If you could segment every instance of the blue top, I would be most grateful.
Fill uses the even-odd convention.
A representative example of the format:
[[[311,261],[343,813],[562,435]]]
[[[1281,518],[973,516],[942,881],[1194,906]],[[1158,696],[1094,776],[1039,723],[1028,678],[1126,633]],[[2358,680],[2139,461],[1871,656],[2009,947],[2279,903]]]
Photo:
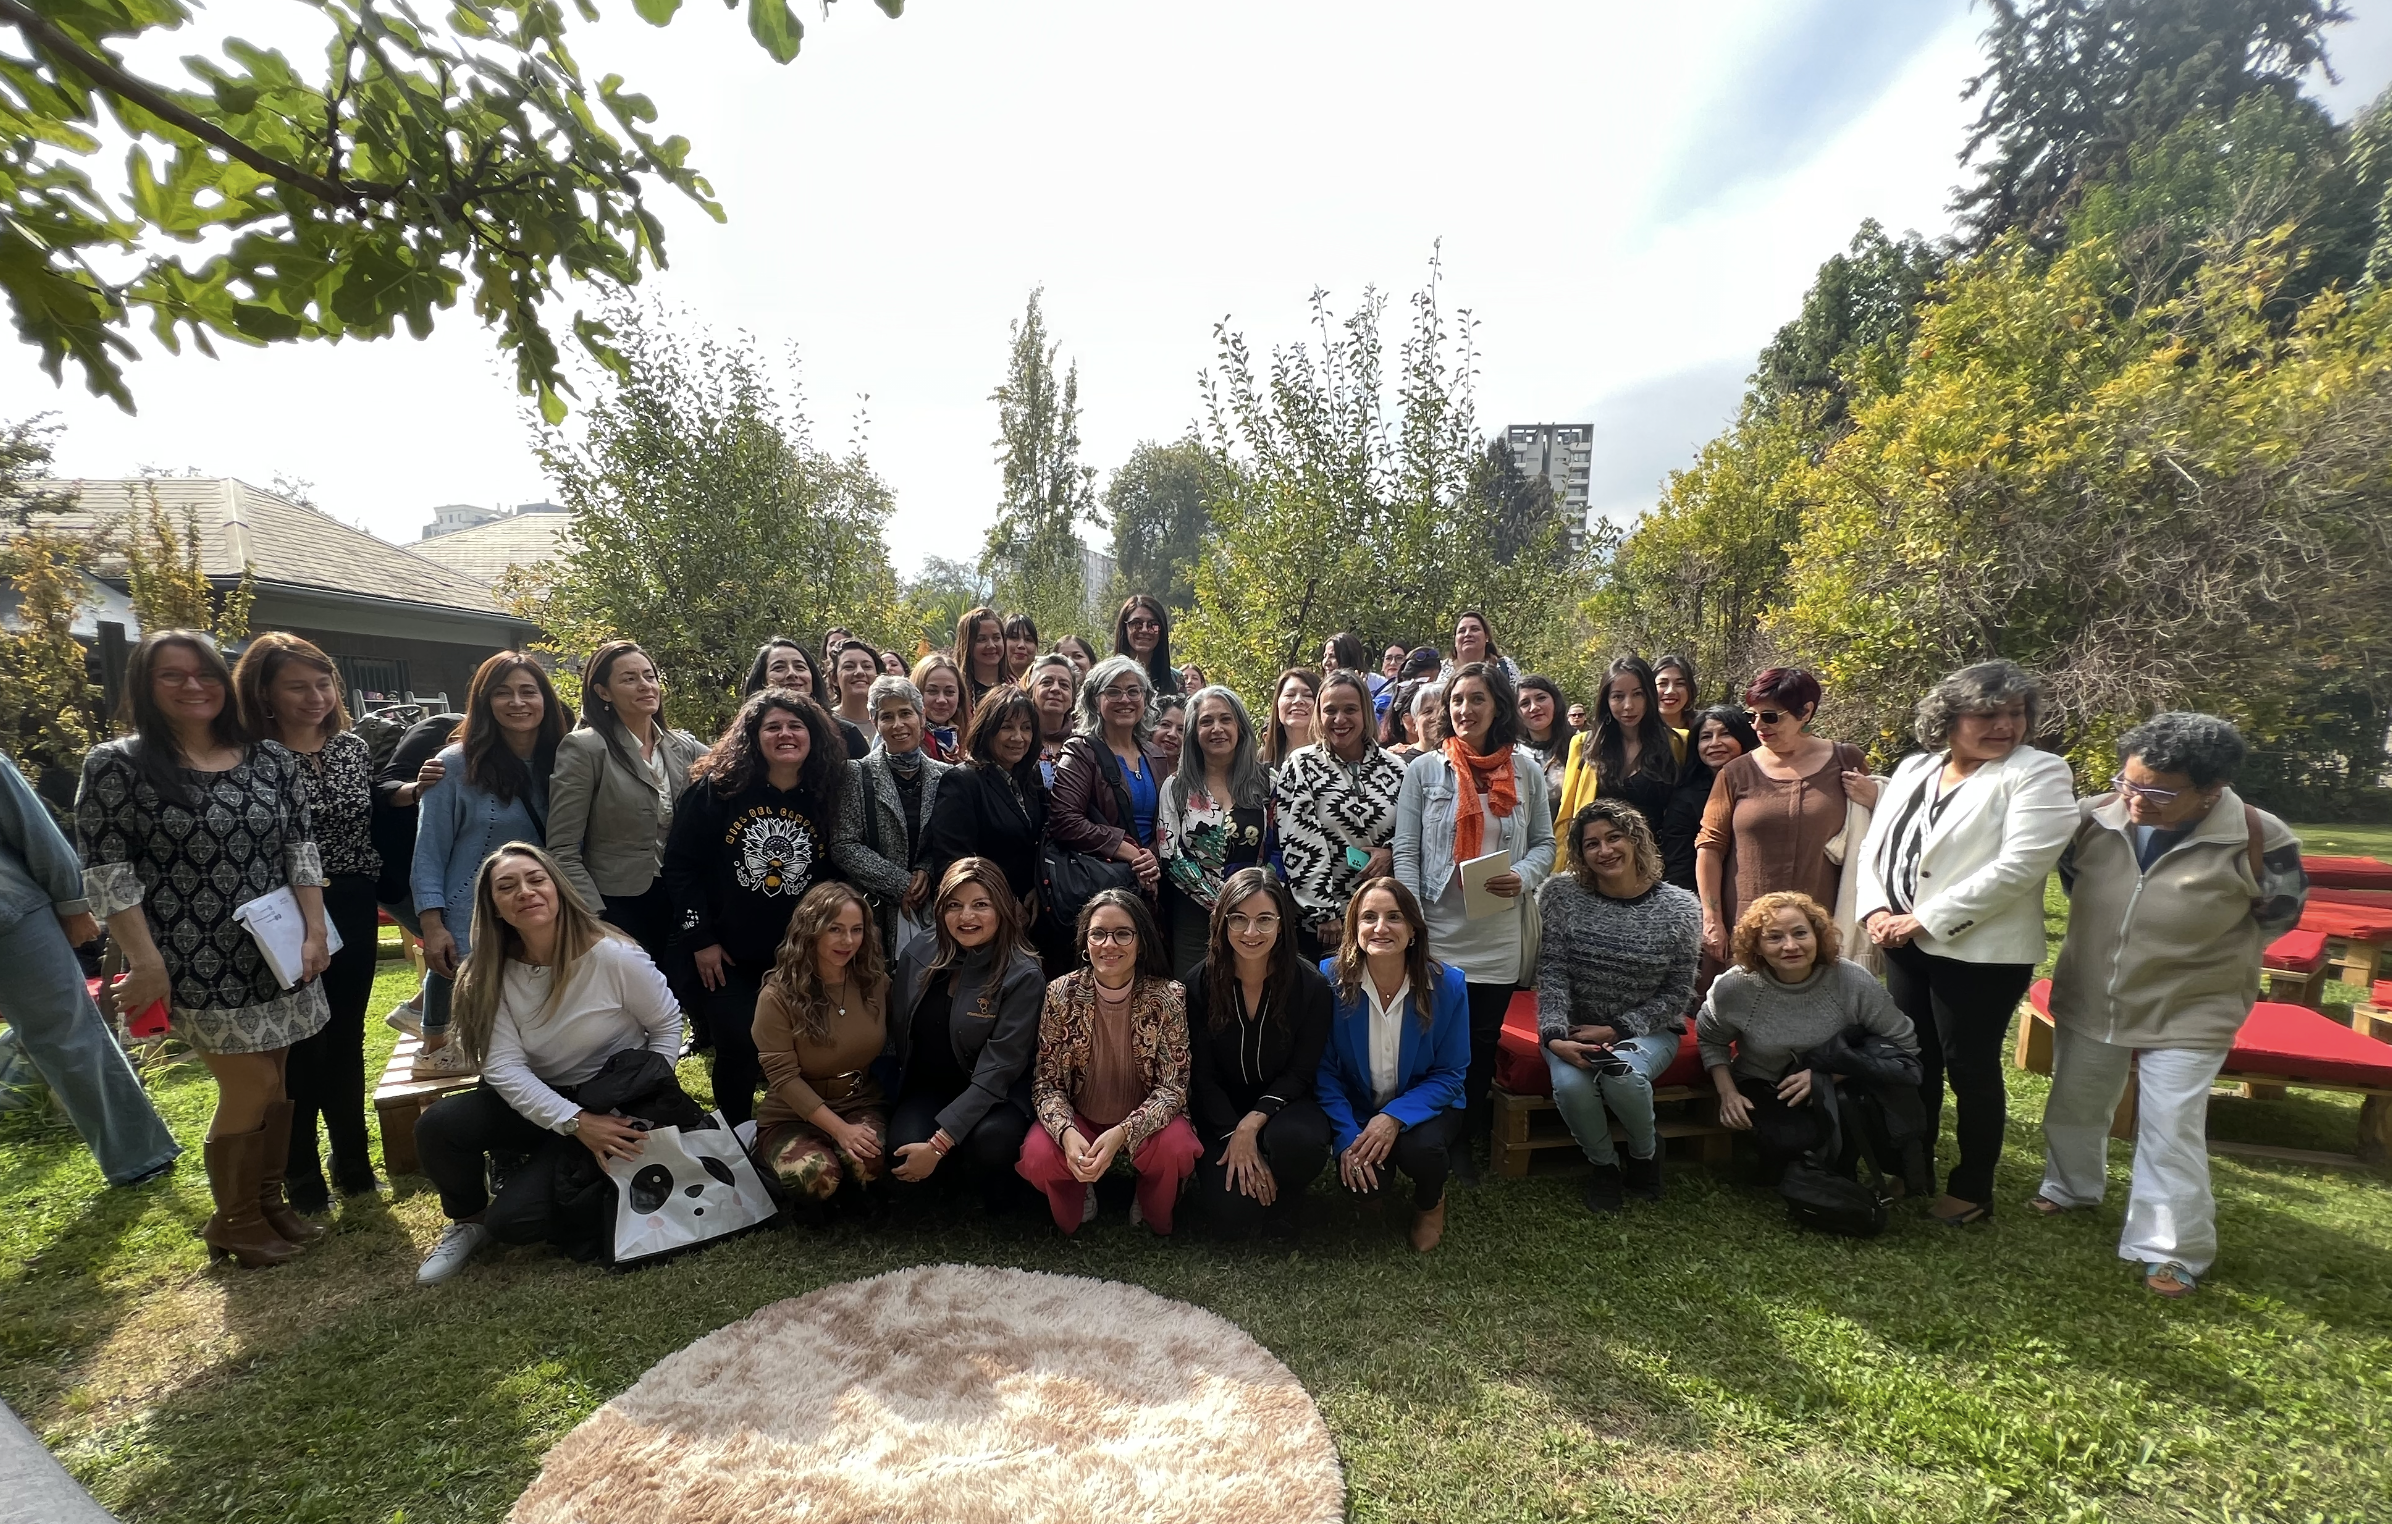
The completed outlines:
[[[0,931],[5,931],[32,914],[71,914],[88,908],[84,895],[82,865],[76,851],[10,758],[0,755]]]
[[[507,803],[467,780],[463,747],[452,744],[438,753],[445,770],[442,779],[420,797],[410,887],[416,911],[440,910],[461,959],[469,952],[474,879],[483,861],[500,847],[517,840],[543,846],[547,799],[547,779],[534,776],[529,794]]]
[[[1159,803],[1159,786],[1151,765],[1142,755],[1134,767],[1125,767],[1122,773],[1132,809],[1131,835],[1140,845],[1150,849],[1155,845],[1156,825]]]
[[[1362,1125],[1381,1110],[1408,1129],[1462,1104],[1470,1052],[1465,978],[1461,970],[1433,964],[1430,1028],[1424,1032],[1416,1015],[1422,991],[1410,991],[1401,1021],[1395,1094],[1383,1109],[1375,1104],[1370,1061],[1370,1002],[1364,991],[1349,1000],[1337,991],[1334,957],[1318,965],[1336,997],[1331,1028],[1318,1076],[1317,1098],[1331,1125],[1334,1149],[1342,1153],[1359,1135]]]

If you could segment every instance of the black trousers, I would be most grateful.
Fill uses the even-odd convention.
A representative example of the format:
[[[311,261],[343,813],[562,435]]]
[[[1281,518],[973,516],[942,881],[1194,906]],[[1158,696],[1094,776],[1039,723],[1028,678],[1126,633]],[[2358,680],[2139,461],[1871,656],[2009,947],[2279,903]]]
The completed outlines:
[[[1387,1185],[1386,1171],[1391,1166],[1413,1182],[1414,1207],[1420,1211],[1436,1206],[1443,1198],[1455,1147],[1461,1146],[1466,1119],[1463,1111],[1457,1108],[1439,1112],[1426,1121],[1400,1132],[1381,1168],[1382,1190]]]
[[[674,939],[677,921],[670,896],[659,876],[644,893],[632,896],[603,895],[602,919],[630,936],[641,945],[660,970],[670,971],[668,955]]]
[[[1267,1223],[1283,1225],[1297,1218],[1306,1192],[1328,1163],[1330,1128],[1324,1111],[1313,1100],[1293,1100],[1266,1121],[1256,1139],[1257,1147],[1276,1184],[1276,1200],[1267,1208],[1229,1185],[1225,1165],[1219,1162],[1229,1135],[1210,1134],[1194,1175],[1204,1210],[1223,1231],[1235,1235],[1251,1234]]]
[[[1922,1073],[1919,1096],[1927,1119],[1930,1156],[1939,1135],[1944,1090],[1948,1081],[1954,1100],[1958,1157],[1945,1187],[1952,1196],[1973,1203],[1991,1203],[2006,1123],[2006,1092],[2002,1049],[2012,1013],[2033,978],[2033,965],[1969,963],[1925,953],[1914,946],[1885,949],[1887,989],[1898,1007],[1912,1020],[1919,1042]]]
[[[442,1098],[424,1111],[416,1123],[416,1141],[421,1169],[439,1190],[444,1214],[453,1221],[484,1213],[483,1223],[500,1242],[520,1244],[546,1240],[553,1215],[553,1156],[564,1148],[581,1146],[524,1118],[495,1090],[485,1084]],[[487,1191],[488,1156],[494,1152],[530,1155],[532,1161],[510,1177],[496,1202]]]
[[[1465,1130],[1458,1140],[1463,1147],[1490,1134],[1492,1114],[1491,1085],[1496,1063],[1502,1024],[1516,990],[1514,984],[1466,983],[1470,1052],[1464,1091],[1466,1109]]]
[[[931,1185],[959,1170],[979,1183],[985,1205],[995,1209],[1025,1195],[1028,1188],[1014,1171],[1031,1120],[1009,1100],[994,1104],[942,1160],[926,1185]],[[916,1093],[901,1096],[892,1108],[886,1134],[888,1158],[893,1166],[898,1147],[928,1141],[938,1129],[938,1115],[955,1097]]]
[[[712,1075],[715,1104],[730,1125],[753,1120],[755,1097],[762,1084],[762,1071],[753,1036],[754,1011],[766,969],[725,965],[722,986],[697,996],[713,1041]]]
[[[330,1148],[333,1183],[344,1191],[372,1190],[375,1183],[365,1114],[364,1025],[376,972],[378,912],[375,879],[361,874],[334,874],[323,890],[326,917],[344,943],[320,979],[331,1013],[325,1028],[290,1047],[285,1089],[294,1106],[286,1173],[298,1200],[312,1206],[323,1200],[324,1188],[319,1162],[317,1121],[320,1115]]]

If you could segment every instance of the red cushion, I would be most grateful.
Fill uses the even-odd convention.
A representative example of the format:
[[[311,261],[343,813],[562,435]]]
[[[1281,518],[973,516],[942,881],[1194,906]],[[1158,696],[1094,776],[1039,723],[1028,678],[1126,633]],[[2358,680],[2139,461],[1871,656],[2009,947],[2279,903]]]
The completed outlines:
[[[2311,889],[2300,922],[2300,929],[2317,931],[2327,935],[2372,942],[2392,940],[2392,893],[2374,891]]]
[[[2392,979],[2376,980],[2371,988],[2371,1003],[2380,1007],[2392,1007]]]
[[[2228,1071],[2279,1076],[2290,1079],[2392,1088],[2392,1046],[2361,1034],[2308,1008],[2282,1002],[2257,1002],[2238,1034],[2225,1066]],[[2049,1017],[2050,980],[2038,980],[2030,987],[2029,998],[2036,1010]]]
[[[2318,888],[2392,890],[2392,865],[2371,857],[2359,856],[2305,857],[2302,862],[2313,886]]]
[[[1532,991],[1518,991],[1511,1000],[1500,1035],[1495,1070],[1495,1085],[1516,1095],[1551,1096],[1551,1078],[1537,1034],[1536,997]],[[1704,1072],[1690,1024],[1674,1062],[1654,1081],[1656,1089],[1700,1084]]]
[[[2325,964],[2327,953],[2327,936],[2323,931],[2294,930],[2278,938],[2264,951],[2263,962],[2268,969],[2305,974],[2314,973]]]

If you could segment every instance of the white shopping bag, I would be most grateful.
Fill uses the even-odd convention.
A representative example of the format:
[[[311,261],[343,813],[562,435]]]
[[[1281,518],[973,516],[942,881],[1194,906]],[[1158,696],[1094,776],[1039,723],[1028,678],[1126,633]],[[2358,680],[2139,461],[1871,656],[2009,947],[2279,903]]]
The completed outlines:
[[[772,1217],[777,1208],[737,1136],[716,1111],[711,1128],[687,1129],[664,1127],[647,1133],[641,1154],[630,1160],[609,1159],[605,1167],[619,1188],[613,1258],[619,1267],[747,1229]]]

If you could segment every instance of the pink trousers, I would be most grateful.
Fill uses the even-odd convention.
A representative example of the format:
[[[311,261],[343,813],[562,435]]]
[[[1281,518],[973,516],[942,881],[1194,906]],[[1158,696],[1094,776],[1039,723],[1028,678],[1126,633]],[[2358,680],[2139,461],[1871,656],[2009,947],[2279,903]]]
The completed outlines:
[[[1130,1158],[1137,1177],[1136,1198],[1145,1222],[1155,1233],[1167,1235],[1172,1231],[1174,1209],[1182,1185],[1192,1173],[1203,1147],[1184,1114],[1135,1148]],[[1016,1172],[1047,1197],[1055,1224],[1067,1234],[1074,1233],[1082,1221],[1087,1185],[1074,1178],[1060,1144],[1041,1126],[1034,1124],[1025,1137]],[[1084,1141],[1091,1141],[1103,1130],[1075,1112],[1072,1124]]]

